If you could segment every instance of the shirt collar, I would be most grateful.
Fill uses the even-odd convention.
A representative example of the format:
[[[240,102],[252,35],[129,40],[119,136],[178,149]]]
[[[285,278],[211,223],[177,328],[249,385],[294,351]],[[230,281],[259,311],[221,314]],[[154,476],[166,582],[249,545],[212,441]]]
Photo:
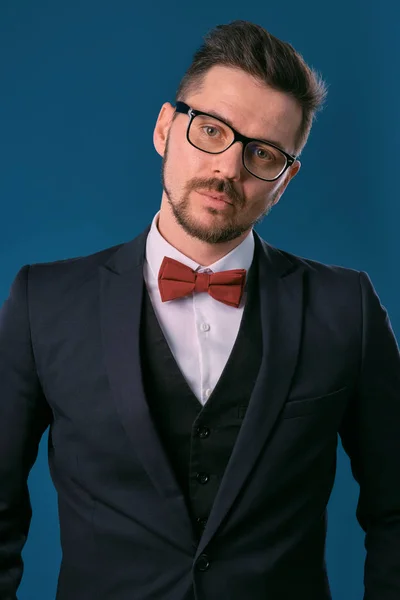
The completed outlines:
[[[151,226],[146,242],[146,259],[153,275],[157,280],[159,271],[163,258],[166,256],[181,262],[196,271],[204,271],[209,269],[214,272],[235,269],[244,269],[249,270],[253,259],[255,245],[253,232],[252,229],[243,241],[226,255],[214,263],[205,267],[194,261],[178,250],[163,238],[158,229],[157,224],[160,211],[158,211],[153,218]]]

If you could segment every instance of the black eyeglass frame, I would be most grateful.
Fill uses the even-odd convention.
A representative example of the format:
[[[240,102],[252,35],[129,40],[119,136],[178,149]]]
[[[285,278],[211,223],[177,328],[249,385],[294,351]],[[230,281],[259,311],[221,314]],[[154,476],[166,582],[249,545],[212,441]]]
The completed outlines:
[[[201,151],[211,154],[221,154],[231,147],[234,143],[238,141],[242,142],[243,149],[242,152],[242,162],[245,169],[253,176],[261,180],[270,182],[275,181],[282,176],[289,167],[297,160],[297,156],[289,154],[274,144],[265,140],[261,140],[244,136],[223,120],[208,113],[194,109],[185,103],[177,100],[175,107],[175,111],[178,113],[187,114],[189,117],[189,121],[186,133],[187,140],[192,146]],[[208,116],[222,123],[226,126],[230,128],[234,135],[232,142],[224,149],[218,152],[211,152],[200,148],[191,142],[189,135],[190,127],[195,117],[201,115]],[[250,142],[257,142],[271,146],[283,154],[286,159],[286,164],[281,173],[272,179],[266,179],[256,175],[249,170],[246,165],[244,160],[246,147]]]

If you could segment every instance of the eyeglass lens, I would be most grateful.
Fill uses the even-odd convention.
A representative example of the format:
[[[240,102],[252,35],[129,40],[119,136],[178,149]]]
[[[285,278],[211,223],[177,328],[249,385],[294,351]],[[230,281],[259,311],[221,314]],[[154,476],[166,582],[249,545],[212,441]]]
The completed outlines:
[[[233,132],[230,127],[218,120],[208,116],[202,115],[196,115],[193,120],[189,132],[189,138],[191,143],[199,149],[212,153],[220,153],[232,143],[234,136]],[[247,144],[244,156],[244,162],[247,169],[255,175],[264,179],[273,179],[279,175],[284,169],[286,165],[286,159],[285,155],[275,148],[265,143],[259,142],[251,142]]]

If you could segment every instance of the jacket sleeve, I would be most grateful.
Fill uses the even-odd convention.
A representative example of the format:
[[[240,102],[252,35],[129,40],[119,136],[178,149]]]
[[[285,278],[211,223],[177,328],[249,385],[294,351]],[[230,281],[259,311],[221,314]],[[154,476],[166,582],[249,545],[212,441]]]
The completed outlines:
[[[361,311],[360,350],[360,372],[355,396],[343,421],[340,433],[344,449],[349,456],[353,474],[360,487],[356,518],[365,532],[366,558],[364,576],[365,593],[364,600],[400,600],[400,357],[399,348],[386,310],[382,305],[367,273],[359,272]]]
[[[16,600],[16,591],[22,578],[23,566],[21,551],[26,541],[31,519],[31,508],[27,483],[28,475],[37,455],[40,439],[50,420],[50,411],[45,401],[36,372],[30,335],[28,285],[29,266],[24,266],[17,274],[11,286],[10,294],[0,309],[0,596],[1,600]]]

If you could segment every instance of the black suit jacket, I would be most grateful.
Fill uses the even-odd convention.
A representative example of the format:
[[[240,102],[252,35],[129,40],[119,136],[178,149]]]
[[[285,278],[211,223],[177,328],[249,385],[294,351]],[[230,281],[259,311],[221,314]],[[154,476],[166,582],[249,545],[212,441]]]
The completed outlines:
[[[334,480],[338,432],[351,461],[353,473],[360,486],[357,517],[366,534],[365,600],[400,600],[400,356],[390,323],[367,274],[300,258],[272,247],[255,234],[259,265],[263,355],[261,367],[239,435],[199,545],[196,541],[184,500],[150,418],[142,386],[139,355],[139,331],[143,281],[143,262],[148,229],[130,242],[81,258],[22,267],[0,312],[0,599],[13,600],[22,574],[21,550],[27,535],[31,515],[26,476],[36,458],[39,440],[49,424],[49,465],[58,496],[63,557],[57,595],[57,600],[244,600],[330,599],[323,556],[326,508]]]

